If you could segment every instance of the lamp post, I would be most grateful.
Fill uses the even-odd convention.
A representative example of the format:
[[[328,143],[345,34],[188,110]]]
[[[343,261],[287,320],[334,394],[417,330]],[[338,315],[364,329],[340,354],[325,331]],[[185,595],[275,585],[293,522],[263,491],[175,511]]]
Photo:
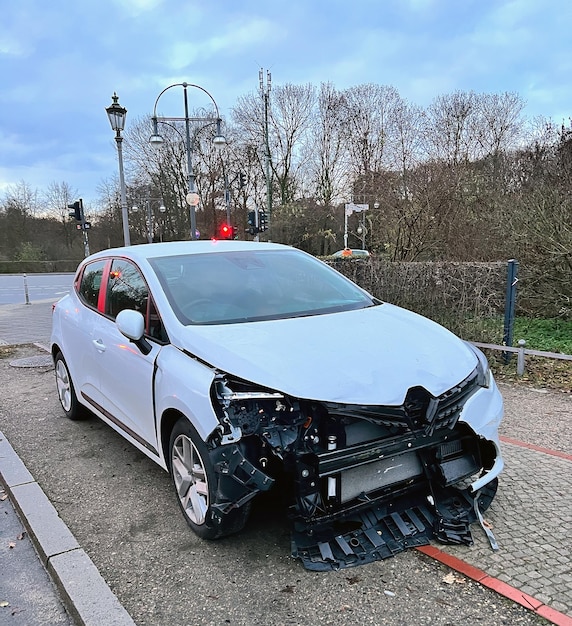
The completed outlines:
[[[152,243],[154,238],[153,219],[153,213],[151,205],[151,198],[147,198],[145,201],[146,203],[146,227],[147,239],[148,243]],[[161,197],[161,203],[158,209],[161,214],[163,214],[167,211],[162,199]],[[139,211],[139,207],[135,205],[132,206],[132,210],[135,214]],[[162,232],[161,237],[162,239]]]
[[[106,110],[112,129],[116,134],[115,139],[117,146],[119,166],[120,188],[121,205],[124,241],[124,246],[130,246],[130,241],[126,195],[123,163],[122,144],[123,139],[121,133],[124,129],[127,110],[119,104],[117,95],[114,91],[112,98],[113,102]]]
[[[271,88],[271,73],[267,69],[266,82],[266,86],[264,85],[263,70],[259,70],[259,84],[260,92],[262,96],[264,105],[264,131],[265,153],[265,171],[266,183],[267,219],[271,222],[272,204],[272,198],[271,159],[269,139],[269,99]]]
[[[152,119],[153,131],[149,141],[153,145],[158,146],[163,143],[164,139],[158,132],[158,123],[165,121],[184,121],[187,163],[187,176],[188,192],[186,198],[190,208],[190,222],[191,240],[197,239],[196,218],[196,208],[199,203],[199,197],[196,191],[195,178],[192,163],[192,147],[190,128],[190,122],[199,122],[216,123],[217,129],[213,142],[216,148],[226,144],[226,140],[221,133],[221,120],[216,102],[210,93],[205,88],[184,82],[173,84],[165,88],[158,96],[155,102]],[[184,97],[184,117],[171,117],[157,116],[157,107],[159,100],[164,93],[174,87],[183,87]],[[187,90],[189,86],[203,91],[211,99],[217,116],[189,117],[188,96]]]

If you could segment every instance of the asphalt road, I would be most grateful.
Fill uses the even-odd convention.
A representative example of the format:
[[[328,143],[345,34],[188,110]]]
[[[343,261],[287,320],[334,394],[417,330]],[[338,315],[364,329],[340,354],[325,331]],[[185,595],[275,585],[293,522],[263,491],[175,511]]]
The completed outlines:
[[[40,273],[36,274],[4,274],[0,275],[0,305],[7,304],[23,304],[47,300],[56,301],[71,290],[73,279],[73,274],[69,273]]]
[[[95,417],[82,422],[70,422],[63,416],[55,392],[53,371],[49,368],[16,369],[9,366],[9,360],[35,353],[35,347],[19,347],[17,353],[0,360],[0,427],[127,611],[139,626],[218,625],[300,625],[429,624],[433,625],[484,624],[488,626],[546,624],[543,618],[461,575],[451,576],[451,570],[416,551],[409,551],[391,559],[356,568],[326,573],[307,572],[290,554],[289,530],[284,507],[278,496],[257,500],[248,528],[239,535],[215,542],[201,541],[188,529],[180,513],[167,474]]]

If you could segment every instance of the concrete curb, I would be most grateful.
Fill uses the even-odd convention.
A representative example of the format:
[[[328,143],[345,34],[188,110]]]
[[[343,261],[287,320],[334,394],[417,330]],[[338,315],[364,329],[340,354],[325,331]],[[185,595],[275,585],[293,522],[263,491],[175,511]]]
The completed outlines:
[[[42,490],[0,430],[0,479],[23,523],[41,560],[60,592],[65,606],[80,626],[134,626],[135,623],[108,586],[91,560],[78,543]]]

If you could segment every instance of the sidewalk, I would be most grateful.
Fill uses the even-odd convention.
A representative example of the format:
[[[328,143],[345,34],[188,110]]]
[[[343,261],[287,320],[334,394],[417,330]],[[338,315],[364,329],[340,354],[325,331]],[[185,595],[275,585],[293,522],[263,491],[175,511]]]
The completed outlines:
[[[4,435],[0,431],[0,482],[3,487],[0,496],[7,491],[11,500],[3,499],[1,503],[10,523],[2,526],[0,537],[3,541],[0,556],[1,569],[0,580],[2,584],[0,602],[9,604],[0,607],[0,611],[10,611],[13,625],[32,626],[82,625],[89,626],[133,626],[134,622],[107,585],[90,558],[80,546],[42,490],[14,451]],[[48,578],[48,573],[56,586],[57,590]]]
[[[6,345],[26,343],[39,343],[48,347],[51,330],[51,314],[54,301],[50,300],[35,301],[30,304],[8,304],[0,305],[0,345]]]
[[[0,603],[9,603],[0,607],[0,623],[9,623],[3,620],[4,611],[9,616],[12,626],[133,626],[134,622],[109,588],[88,555],[81,548],[44,493],[0,430],[0,511],[3,521],[0,530]],[[28,343],[36,343],[48,351],[51,326],[52,300],[21,304],[0,305],[0,346]],[[47,351],[45,356],[32,357],[23,365],[34,366],[34,359],[43,359],[42,366],[51,360]]]

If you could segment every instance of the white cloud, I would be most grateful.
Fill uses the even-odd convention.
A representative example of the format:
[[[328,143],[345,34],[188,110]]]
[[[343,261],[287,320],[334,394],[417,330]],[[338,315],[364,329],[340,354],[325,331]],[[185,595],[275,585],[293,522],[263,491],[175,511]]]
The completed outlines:
[[[26,43],[20,40],[20,38],[12,36],[6,33],[0,35],[0,55],[4,55],[18,57],[24,56],[28,54],[30,50]]]
[[[145,12],[149,12],[158,9],[161,5],[165,4],[165,0],[113,0],[115,4],[119,6],[124,11],[129,14],[138,15]]]
[[[199,33],[185,41],[176,41],[163,51],[162,56],[170,69],[176,71],[186,68],[201,60],[209,59],[218,55],[232,56],[237,57],[247,49],[253,49],[270,41],[282,35],[280,27],[265,19],[253,18],[254,19],[225,22],[223,31],[220,25],[212,29],[213,35],[201,37]]]

